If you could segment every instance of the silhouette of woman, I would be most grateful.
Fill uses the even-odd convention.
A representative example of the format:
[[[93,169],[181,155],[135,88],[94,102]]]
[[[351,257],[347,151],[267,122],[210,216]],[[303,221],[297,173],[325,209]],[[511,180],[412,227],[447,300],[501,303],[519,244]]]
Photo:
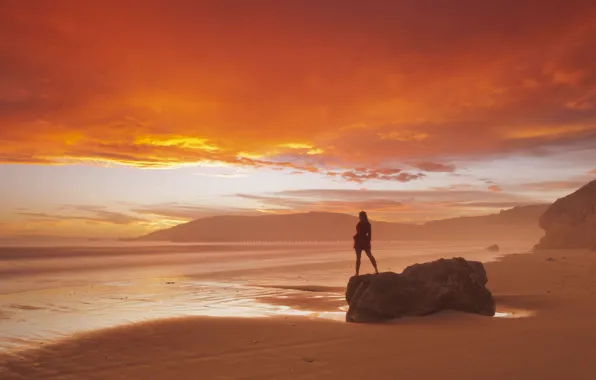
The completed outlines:
[[[377,267],[376,261],[371,252],[371,239],[372,235],[371,226],[365,211],[361,211],[359,214],[359,221],[356,226],[356,233],[353,238],[354,240],[354,247],[356,254],[356,276],[358,276],[361,262],[361,254],[363,249],[371,262],[377,274],[379,273]]]

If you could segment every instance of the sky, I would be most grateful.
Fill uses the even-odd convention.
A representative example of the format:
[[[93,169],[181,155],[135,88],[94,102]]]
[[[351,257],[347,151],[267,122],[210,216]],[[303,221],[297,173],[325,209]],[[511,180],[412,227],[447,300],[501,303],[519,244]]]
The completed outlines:
[[[355,213],[365,208],[373,220],[412,222],[491,213],[519,205],[551,202],[596,178],[596,5],[592,0],[516,0],[274,1],[108,0],[93,2],[70,0],[0,0],[0,236],[35,235],[106,237],[134,236],[201,217],[225,214],[253,215],[316,211]]]

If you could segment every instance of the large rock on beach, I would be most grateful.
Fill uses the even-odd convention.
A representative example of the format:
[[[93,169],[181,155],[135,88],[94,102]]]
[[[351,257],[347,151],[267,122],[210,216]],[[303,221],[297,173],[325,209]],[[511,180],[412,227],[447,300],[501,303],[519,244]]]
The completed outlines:
[[[541,217],[539,220],[540,227],[545,230],[545,235],[536,246],[537,249],[589,249],[596,246],[596,179],[579,189],[573,193],[559,199],[553,203]]]
[[[349,305],[349,309],[346,315],[346,322],[380,322],[407,316],[422,316],[435,313],[442,310],[456,310],[490,316],[495,316],[495,302],[490,291],[486,287],[487,279],[486,272],[482,263],[474,261],[468,261],[462,258],[442,259],[431,262],[413,265],[408,267],[400,274],[389,272],[356,276],[351,277],[348,283],[346,293],[346,299]]]

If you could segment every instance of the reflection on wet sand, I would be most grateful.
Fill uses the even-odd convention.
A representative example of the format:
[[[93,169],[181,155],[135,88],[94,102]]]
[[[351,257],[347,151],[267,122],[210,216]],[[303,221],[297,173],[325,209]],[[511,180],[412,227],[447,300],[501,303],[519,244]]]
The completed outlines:
[[[237,317],[301,316],[344,321],[346,309],[343,286],[353,270],[353,256],[347,253],[343,245],[333,246],[313,246],[310,251],[301,247],[297,251],[288,246],[282,250],[254,250],[243,254],[237,250],[230,252],[204,253],[205,248],[193,255],[188,247],[181,253],[163,251],[150,252],[145,256],[135,251],[134,260],[123,262],[125,254],[108,252],[102,257],[86,258],[83,249],[80,254],[69,253],[66,258],[52,250],[47,258],[43,249],[31,252],[22,260],[16,260],[17,253],[0,251],[0,262],[6,275],[0,278],[0,350],[22,348],[85,331],[125,324],[164,318],[188,316]],[[469,246],[449,246],[409,245],[389,246],[377,248],[383,269],[396,271],[414,262],[444,257],[462,256],[483,261],[493,260],[495,256],[484,251],[485,243]],[[97,260],[103,260],[103,266],[96,267]]]
[[[0,345],[4,349],[20,346],[27,342],[33,343],[48,339],[63,337],[77,332],[154,319],[185,316],[240,317],[264,317],[278,315],[319,317],[344,320],[341,308],[345,303],[341,294],[325,293],[314,295],[298,290],[225,283],[184,281],[172,279],[155,283],[149,281],[127,282],[116,282],[86,287],[28,292],[19,293],[20,303],[3,304],[0,314],[3,318]]]
[[[308,291],[299,286],[252,286],[240,284],[209,282],[176,281],[172,280],[153,283],[147,281],[133,282],[117,282],[96,286],[69,289],[66,293],[56,289],[34,294],[20,293],[21,303],[4,304],[0,313],[3,319],[2,324],[1,347],[5,349],[29,347],[44,341],[68,336],[78,332],[155,319],[185,316],[242,317],[299,316],[344,321],[347,307],[343,293],[327,291],[329,287],[312,287]],[[531,311],[519,309],[505,308],[494,316],[500,318],[517,318],[533,316]]]
[[[507,309],[502,309],[496,312],[494,317],[499,318],[523,318],[535,316],[535,312],[531,310],[517,309],[509,309],[505,308]]]

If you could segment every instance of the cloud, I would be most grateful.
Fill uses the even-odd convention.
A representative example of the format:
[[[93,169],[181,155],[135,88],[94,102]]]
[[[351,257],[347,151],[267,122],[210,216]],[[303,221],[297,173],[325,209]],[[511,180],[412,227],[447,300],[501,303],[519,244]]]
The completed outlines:
[[[412,166],[426,172],[454,172],[456,169],[454,165],[447,165],[439,163],[431,162],[418,162],[420,163],[415,163],[409,164]]]
[[[520,206],[524,206],[544,204],[544,202],[534,201],[504,201],[486,202],[479,201],[475,202],[465,202],[459,203],[447,204],[447,207],[463,208],[478,209],[484,210],[491,209],[497,209],[501,210]]]
[[[146,168],[176,167],[204,162],[318,173],[351,171],[356,166],[378,169],[397,163],[418,162],[427,164],[438,158],[482,159],[495,154],[548,154],[553,147],[571,148],[596,142],[596,32],[596,5],[588,0],[552,1],[485,2],[459,0],[437,4],[423,1],[355,2],[340,7],[334,2],[260,2],[249,7],[197,2],[168,3],[157,0],[117,5],[67,0],[57,2],[3,2],[0,6],[0,115],[1,163],[125,165]],[[421,168],[425,172],[454,171],[447,164]],[[387,181],[410,180],[411,175],[399,173]],[[346,176],[361,181],[366,174],[355,172]]]
[[[331,172],[326,174],[333,177],[338,176],[347,181],[361,183],[371,180],[388,181],[407,182],[425,177],[426,175],[422,173],[409,173],[403,172],[399,169],[355,169],[357,170],[347,171],[340,173]]]
[[[365,190],[308,189],[310,190],[290,190],[263,195],[239,194],[235,196],[257,202],[262,209],[281,213],[316,211],[355,213],[363,209],[374,213],[377,219],[386,220],[416,222],[451,217],[461,215],[482,215],[506,208],[518,206],[542,203],[538,200],[529,197],[503,192],[497,192],[486,190],[424,190],[414,191],[392,190]]]
[[[166,228],[192,220],[219,215],[258,215],[264,213],[290,213],[320,211],[355,214],[361,210],[367,210],[375,220],[410,222],[420,222],[459,216],[488,214],[502,209],[522,205],[535,204],[541,201],[531,197],[504,191],[498,192],[461,185],[455,185],[450,187],[427,190],[389,190],[361,189],[357,190],[317,189],[288,190],[261,194],[231,194],[221,205],[176,202],[149,204],[140,204],[121,202],[110,208],[92,204],[63,205],[47,211],[14,210],[15,220],[0,228],[3,234],[20,233],[61,235],[76,234],[80,236],[137,236],[152,230]],[[385,169],[374,175],[401,175],[400,169]],[[356,173],[366,173],[369,169],[355,168]],[[245,204],[245,207],[234,207],[229,204]],[[336,176],[341,179],[341,173]]]
[[[258,214],[258,211],[254,210],[230,207],[206,207],[195,205],[181,204],[173,202],[175,203],[168,203],[152,205],[136,206],[132,207],[130,211],[138,214],[168,218],[181,221],[187,221],[207,217],[221,215],[227,215],[231,214],[236,215],[254,215]]]
[[[488,190],[495,192],[500,192],[503,190],[497,185],[492,185],[488,187]]]
[[[443,188],[431,190],[374,190],[370,189],[366,191],[342,189],[318,189],[288,190],[276,193],[274,195],[304,198],[327,199],[336,199],[359,200],[375,197],[389,198],[404,201],[441,202],[445,201],[450,202],[465,202],[481,200],[486,201],[506,200],[525,201],[531,202],[533,199],[523,195],[504,192],[496,192],[485,190],[458,190],[444,189]]]
[[[575,190],[585,185],[589,180],[569,180],[567,181],[550,181],[527,183],[521,186],[525,188],[531,190],[546,191],[569,190]]]
[[[78,208],[84,215],[80,215],[71,214],[67,215],[61,214],[54,214],[34,212],[22,211],[17,212],[18,215],[40,222],[80,221],[87,223],[99,223],[106,224],[127,225],[146,221],[145,219],[117,212],[109,211],[102,208],[93,206],[94,207],[86,207]]]
[[[37,157],[30,155],[8,154],[0,153],[0,164],[25,164],[48,165],[54,165],[59,164],[55,160],[51,159],[45,159]]]
[[[426,133],[422,132],[423,133],[418,133],[406,130],[401,131],[396,131],[378,132],[377,135],[381,140],[387,140],[404,142],[413,141],[421,141],[426,139],[430,136]]]
[[[238,194],[237,196],[258,202],[265,207],[265,210],[290,213],[301,212],[319,211],[345,213],[352,213],[364,209],[374,211],[390,212],[403,211],[409,208],[405,203],[388,199],[363,199],[358,201],[324,200],[314,201],[311,199],[303,199],[299,198],[285,197],[274,195],[269,196],[265,195]]]
[[[593,170],[592,170],[587,173],[588,175],[595,174],[596,174],[596,169],[595,169]]]
[[[262,214],[257,210],[220,206],[205,207],[205,206],[172,202],[159,204],[145,205],[130,203],[122,203],[109,208],[97,205],[64,205],[56,207],[49,212],[35,212],[23,209],[15,210],[13,217],[8,223],[0,223],[0,235],[10,236],[15,235],[32,234],[46,236],[111,237],[138,236],[154,230],[167,228],[196,219],[220,215],[257,215]]]
[[[432,190],[443,191],[464,190],[473,190],[475,187],[473,185],[467,184],[453,184],[446,187],[433,187],[429,189]]]

